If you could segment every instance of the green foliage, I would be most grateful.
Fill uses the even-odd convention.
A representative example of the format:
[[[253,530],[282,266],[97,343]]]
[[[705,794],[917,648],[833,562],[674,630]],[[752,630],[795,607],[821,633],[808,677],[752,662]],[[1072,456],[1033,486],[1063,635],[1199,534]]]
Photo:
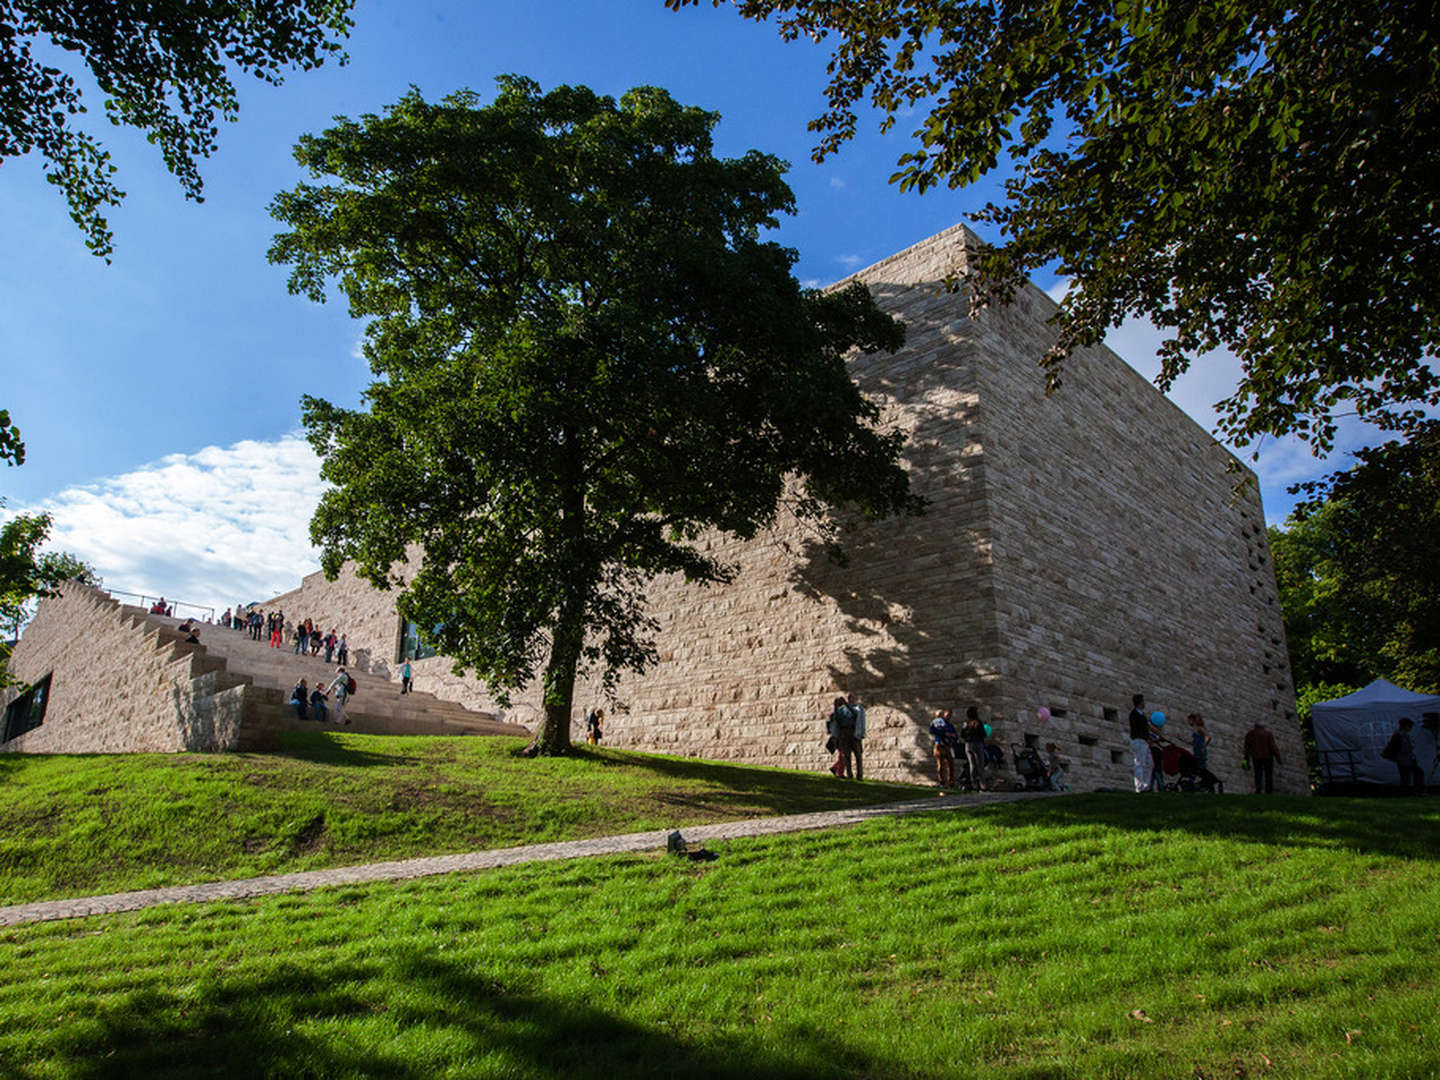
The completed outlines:
[[[1295,489],[1309,493],[1281,530],[1271,527],[1270,538],[1297,686],[1325,681],[1362,685],[1379,676],[1423,693],[1440,691],[1440,518],[1440,421],[1427,421],[1406,441],[1393,441],[1357,453],[1355,466]]]
[[[599,670],[607,685],[655,659],[642,588],[653,575],[676,572],[695,582],[728,581],[733,571],[695,541],[708,528],[749,538],[787,512],[827,532],[827,509],[849,501],[871,516],[918,510],[898,458],[903,435],[877,428],[878,412],[849,378],[844,359],[851,348],[895,350],[904,335],[860,287],[833,294],[802,290],[791,274],[795,253],[758,238],[794,205],[779,159],[754,151],[732,160],[712,155],[714,114],[677,104],[662,89],[637,88],[616,101],[577,86],[542,94],[531,80],[504,76],[490,106],[465,91],[432,105],[414,91],[387,110],[300,140],[296,158],[326,185],[304,184],[275,198],[271,212],[293,230],[276,237],[269,257],[294,266],[289,287],[320,301],[334,278],[356,317],[369,318],[364,351],[376,376],[361,412],[307,397],[303,417],[330,484],[311,526],[329,575],[349,558],[375,586],[404,585],[397,607],[408,620],[437,629],[431,643],[502,695],[542,676],[547,718],[536,749],[565,751],[576,666]],[[424,552],[412,577],[398,571],[417,546]]]
[[[1242,446],[1260,435],[1297,433],[1322,450],[1332,446],[1336,417],[1350,410],[1384,427],[1406,427],[1440,400],[1440,381],[1430,367],[1440,335],[1440,58],[1433,5],[1417,1],[1358,5],[1340,0],[1301,4],[1256,0],[1181,3],[1176,0],[1053,0],[997,4],[984,0],[732,0],[746,18],[778,17],[786,39],[834,37],[826,111],[810,124],[821,137],[816,159],[834,152],[856,132],[856,107],[866,100],[883,115],[882,129],[916,110],[915,148],[903,155],[894,178],[904,189],[967,185],[998,166],[1004,150],[1015,167],[1004,204],[987,206],[977,217],[999,226],[1007,244],[985,253],[967,275],[978,299],[1005,299],[1025,274],[1046,265],[1073,279],[1055,347],[1043,358],[1055,383],[1065,354],[1137,314],[1168,331],[1159,383],[1167,389],[1199,354],[1224,346],[1241,359],[1243,378],[1222,406],[1221,432]],[[665,0],[676,9],[700,0]]]
[[[18,427],[12,424],[8,410],[0,409],[0,460],[12,465],[20,465],[24,463],[25,455],[25,449]]]
[[[11,649],[7,639],[13,637],[25,617],[28,603],[45,589],[47,578],[37,560],[38,549],[48,534],[50,519],[48,515],[16,515],[0,526],[0,689],[16,682],[6,669]],[[25,459],[25,448],[18,427],[12,424],[8,410],[0,409],[0,459],[12,466],[22,465]],[[5,501],[0,498],[0,510]]]
[[[341,48],[335,39],[348,33],[353,0],[208,0],[204,5],[181,0],[99,4],[82,0],[0,0],[0,161],[38,150],[48,180],[62,190],[93,254],[109,256],[114,240],[101,208],[118,205],[124,194],[116,187],[110,155],[94,135],[76,126],[78,116],[87,110],[73,75],[33,55],[34,46],[53,47],[84,63],[104,95],[104,112],[109,123],[140,128],[157,146],[188,197],[200,200],[202,184],[196,159],[209,156],[217,144],[217,119],[235,120],[239,102],[229,67],[277,86],[284,68],[313,69]]]
[[[9,824],[0,841],[0,905],[567,840],[730,820],[869,805],[914,796],[914,787],[878,783],[838,784],[828,776],[587,748],[565,757],[526,762],[517,739],[358,736],[292,733],[278,754],[6,755],[0,758],[0,818]]]
[[[839,1077],[1111,1080],[1130,1077],[1421,1078],[1437,1073],[1434,897],[1440,881],[1434,842],[1440,811],[1417,800],[1401,819],[1389,800],[1151,798],[1093,795],[867,823],[851,829],[710,843],[721,857],[709,865],[647,854],[539,865],[242,902],[162,907],[129,915],[0,930],[0,1072],[17,1076],[520,1078],[694,1077],[709,1080],[816,1080]]]

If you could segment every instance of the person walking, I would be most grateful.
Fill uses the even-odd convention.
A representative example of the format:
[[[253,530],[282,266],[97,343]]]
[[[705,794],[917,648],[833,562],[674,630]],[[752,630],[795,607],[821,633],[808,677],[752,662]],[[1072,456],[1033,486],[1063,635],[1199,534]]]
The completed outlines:
[[[1136,793],[1143,793],[1150,789],[1153,781],[1153,759],[1149,743],[1150,723],[1144,711],[1145,703],[1143,694],[1136,693],[1132,698],[1132,708],[1128,717],[1134,788]]]
[[[587,736],[587,743],[592,746],[597,744],[603,739],[604,711],[598,707],[588,713],[585,723]]]
[[[340,667],[335,678],[329,688],[329,693],[335,697],[335,723],[342,725],[348,725],[352,722],[345,714],[346,706],[351,692],[350,688],[351,678],[344,667]]]
[[[854,717],[855,724],[847,739],[840,738],[840,751],[846,760],[848,773],[850,759],[853,755],[854,767],[854,779],[863,781],[863,741],[866,736],[866,710],[854,692],[847,695],[847,704]]]
[[[347,635],[342,634],[337,648],[337,661],[339,665],[344,666],[348,665],[349,661],[348,642]]]
[[[960,733],[964,745],[969,772],[971,789],[977,791],[986,790],[984,777],[986,763],[985,728],[979,717],[978,706],[967,706],[965,722]]]
[[[1247,732],[1243,745],[1243,752],[1246,760],[1250,763],[1254,773],[1255,794],[1271,794],[1274,789],[1274,767],[1281,763],[1277,744],[1273,735],[1261,720],[1257,720],[1251,730]]]
[[[863,777],[863,753],[860,749],[860,738],[857,734],[861,720],[861,716],[850,701],[843,697],[837,697],[827,724],[829,735],[834,738],[839,756],[837,775],[856,779],[857,773]]]
[[[410,661],[406,660],[402,668],[402,682],[401,694],[407,694],[411,691],[412,683],[412,669]]]

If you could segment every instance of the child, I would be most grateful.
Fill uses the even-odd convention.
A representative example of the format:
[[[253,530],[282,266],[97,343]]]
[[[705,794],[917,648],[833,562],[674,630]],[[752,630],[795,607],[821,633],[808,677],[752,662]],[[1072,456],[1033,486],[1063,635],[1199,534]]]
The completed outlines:
[[[1045,758],[1046,774],[1052,790],[1059,791],[1069,791],[1063,764],[1058,754],[1058,748],[1054,742],[1050,742],[1046,744],[1046,754]]]

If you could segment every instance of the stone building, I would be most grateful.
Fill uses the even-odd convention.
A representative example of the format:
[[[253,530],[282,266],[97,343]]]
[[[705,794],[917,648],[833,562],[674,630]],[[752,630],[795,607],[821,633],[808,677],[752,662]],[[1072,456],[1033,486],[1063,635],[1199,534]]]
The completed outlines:
[[[660,625],[658,666],[623,682],[606,730],[611,745],[815,771],[824,767],[823,720],[837,691],[856,691],[868,707],[867,776],[927,780],[934,772],[926,723],[938,706],[981,705],[1001,746],[1057,743],[1077,789],[1130,786],[1126,713],[1134,691],[1176,721],[1170,731],[1183,740],[1183,716],[1202,712],[1213,736],[1211,768],[1237,791],[1242,733],[1258,718],[1272,726],[1284,758],[1277,785],[1292,792],[1306,787],[1281,617],[1257,485],[1243,465],[1116,355],[1104,347],[1082,350],[1067,361],[1063,388],[1047,397],[1037,359],[1051,338],[1046,321],[1057,305],[1030,285],[1007,307],[969,318],[964,297],[945,292],[940,282],[963,263],[971,235],[958,225],[854,275],[907,327],[907,344],[900,353],[856,358],[856,380],[908,434],[907,462],[915,489],[931,503],[926,517],[854,528],[847,535],[848,566],[833,565],[811,536],[786,526],[746,544],[717,535],[707,543],[741,568],[734,584],[717,588],[658,578],[647,597]],[[272,602],[301,617],[347,628],[356,660],[372,674],[394,677],[408,643],[392,600],[348,574],[332,584],[318,574]],[[415,661],[416,688],[488,712],[495,706],[478,682],[452,674],[444,656]],[[505,718],[532,727],[541,713],[533,690],[519,696]],[[577,710],[601,702],[596,684],[577,688]]]

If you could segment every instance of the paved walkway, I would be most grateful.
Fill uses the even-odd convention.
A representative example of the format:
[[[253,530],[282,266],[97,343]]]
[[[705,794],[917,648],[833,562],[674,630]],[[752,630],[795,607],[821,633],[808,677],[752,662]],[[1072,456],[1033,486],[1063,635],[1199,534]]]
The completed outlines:
[[[252,878],[0,907],[0,927],[132,911],[159,905],[243,899],[343,885],[414,878],[515,865],[666,848],[669,829],[555,843],[533,845]],[[948,796],[873,806],[682,827],[682,834],[689,843],[847,826],[879,817],[963,808],[1046,796],[1042,793],[988,793]]]

